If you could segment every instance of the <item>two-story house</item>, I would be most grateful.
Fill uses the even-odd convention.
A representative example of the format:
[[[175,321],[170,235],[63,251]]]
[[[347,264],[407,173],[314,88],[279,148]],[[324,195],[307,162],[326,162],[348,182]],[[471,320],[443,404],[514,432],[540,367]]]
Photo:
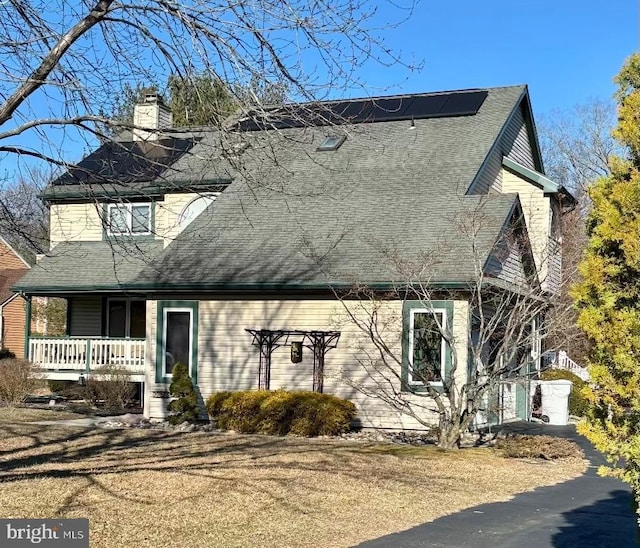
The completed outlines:
[[[388,428],[419,427],[415,420],[366,390],[356,390],[350,380],[360,379],[365,387],[378,350],[348,313],[370,290],[388,296],[379,323],[399,357],[396,372],[383,380],[410,392],[418,355],[429,355],[434,380],[450,374],[451,347],[461,364],[469,361],[473,308],[466,294],[479,277],[507,291],[535,286],[552,295],[559,281],[558,218],[572,196],[545,176],[526,86],[518,86],[283,106],[257,117],[237,116],[224,132],[207,128],[191,131],[171,130],[171,114],[155,96],[137,107],[133,134],[99,148],[47,187],[43,196],[50,209],[51,251],[16,287],[24,296],[58,296],[68,300],[68,336],[60,339],[30,337],[27,343],[29,358],[57,378],[77,379],[108,363],[129,368],[133,380],[144,384],[144,415],[161,419],[166,413],[167,392],[174,363],[186,362],[203,399],[215,391],[266,388],[321,390],[354,400],[362,425]],[[426,308],[414,285],[438,289],[438,299]],[[454,336],[447,342],[426,328],[433,317]]]

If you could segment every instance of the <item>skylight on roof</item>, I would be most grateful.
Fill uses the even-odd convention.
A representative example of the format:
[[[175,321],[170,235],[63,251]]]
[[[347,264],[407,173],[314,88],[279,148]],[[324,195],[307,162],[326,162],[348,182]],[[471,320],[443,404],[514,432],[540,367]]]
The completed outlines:
[[[337,135],[328,135],[316,150],[321,151],[332,151],[336,150],[343,144],[346,139],[346,135],[339,136]]]

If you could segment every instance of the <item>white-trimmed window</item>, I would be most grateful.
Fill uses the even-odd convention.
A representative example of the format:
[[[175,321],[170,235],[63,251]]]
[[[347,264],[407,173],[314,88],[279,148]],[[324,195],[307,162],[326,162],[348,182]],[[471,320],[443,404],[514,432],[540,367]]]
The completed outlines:
[[[178,363],[182,363],[188,366],[189,373],[192,375],[193,337],[193,308],[174,308],[172,307],[163,309],[162,357],[163,361],[162,366],[162,376],[171,378],[173,367]]]
[[[151,203],[129,203],[127,204],[108,204],[108,233],[111,235],[147,235],[151,234]]]
[[[446,328],[447,314],[445,309],[437,309],[415,308],[410,311],[409,340],[409,383],[413,385],[428,383],[441,384],[445,374],[446,352],[446,341],[442,334]]]

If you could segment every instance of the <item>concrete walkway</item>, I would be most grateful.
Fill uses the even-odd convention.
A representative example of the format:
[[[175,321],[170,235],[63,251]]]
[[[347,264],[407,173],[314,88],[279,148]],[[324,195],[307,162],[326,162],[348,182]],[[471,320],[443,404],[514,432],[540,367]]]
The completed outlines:
[[[628,487],[618,480],[598,477],[596,468],[605,461],[584,437],[577,435],[573,426],[563,427],[526,423],[517,423],[505,429],[523,433],[555,435],[572,439],[582,447],[591,464],[583,476],[555,486],[546,487],[518,495],[508,502],[481,505],[413,528],[409,530],[370,541],[359,545],[367,548],[396,547],[438,547],[475,548],[510,547],[527,548],[560,547],[575,548],[608,547],[623,548],[636,546],[636,532],[631,493]]]

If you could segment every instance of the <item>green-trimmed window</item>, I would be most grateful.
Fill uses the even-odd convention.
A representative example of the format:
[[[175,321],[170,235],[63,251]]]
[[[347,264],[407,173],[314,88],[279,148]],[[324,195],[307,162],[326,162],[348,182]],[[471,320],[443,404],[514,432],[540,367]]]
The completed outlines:
[[[405,389],[411,391],[419,391],[424,390],[426,384],[441,386],[444,380],[448,377],[451,367],[451,350],[449,344],[453,318],[453,303],[449,301],[434,301],[427,303],[420,301],[406,301],[403,305],[403,356],[402,381]]]
[[[446,353],[446,341],[442,334],[447,327],[447,320],[446,309],[411,309],[410,314],[409,339],[410,357],[409,380],[410,384],[441,383],[445,373]]]
[[[156,368],[156,382],[170,382],[173,368],[178,363],[183,363],[188,366],[191,378],[196,382],[197,374],[198,301],[158,301],[158,322]]]

